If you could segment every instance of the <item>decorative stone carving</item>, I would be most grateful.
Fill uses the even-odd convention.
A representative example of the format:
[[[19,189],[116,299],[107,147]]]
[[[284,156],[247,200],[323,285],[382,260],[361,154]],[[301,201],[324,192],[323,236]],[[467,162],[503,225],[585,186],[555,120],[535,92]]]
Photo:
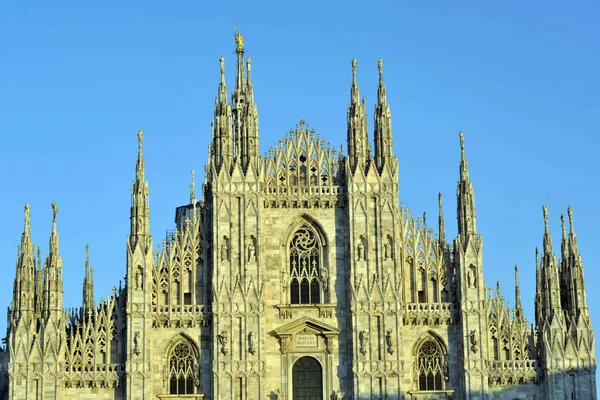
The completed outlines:
[[[475,330],[471,330],[470,337],[471,346],[471,350],[474,354],[475,353],[478,351],[478,344],[477,331]]]
[[[357,252],[357,261],[364,261],[365,259],[365,253],[364,240],[365,240],[363,236],[360,236],[358,242],[356,250]]]
[[[228,240],[227,236],[223,236],[222,242],[220,250],[220,257],[221,261],[228,261],[229,259],[229,251]]]
[[[256,246],[255,242],[256,240],[254,236],[250,236],[248,245],[247,254],[247,261],[250,262],[256,262]]]
[[[386,332],[386,339],[387,351],[388,353],[393,355],[395,350],[395,340],[393,335],[393,331],[391,329]]]
[[[364,356],[367,352],[367,348],[369,344],[369,332],[365,330],[363,330],[359,332],[360,351]]]
[[[333,392],[333,399],[336,400],[343,400],[345,393],[338,389]]]
[[[228,354],[228,333],[225,329],[218,335],[218,339],[221,346],[221,352],[224,356]]]
[[[138,331],[137,330],[134,334],[134,340],[133,338],[134,346],[133,351],[135,355],[139,355],[140,352],[139,347],[140,332]]]
[[[250,332],[248,335],[248,352],[253,355],[255,354],[255,335],[254,331],[250,331]]]

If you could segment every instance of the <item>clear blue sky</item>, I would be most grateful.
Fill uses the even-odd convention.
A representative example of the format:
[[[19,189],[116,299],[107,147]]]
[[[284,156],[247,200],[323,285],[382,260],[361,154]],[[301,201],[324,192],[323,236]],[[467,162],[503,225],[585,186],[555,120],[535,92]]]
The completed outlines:
[[[31,204],[33,240],[47,252],[52,215],[50,201],[59,203],[58,227],[64,267],[65,306],[80,306],[86,243],[90,243],[91,265],[96,269],[96,298],[104,297],[125,273],[125,243],[129,225],[130,187],[134,174],[138,128],[145,132],[145,157],[151,197],[151,229],[157,244],[173,226],[175,207],[189,202],[189,170],[196,169],[198,187],[203,179],[221,55],[226,57],[226,74],[230,91],[234,83],[234,23],[243,32],[253,64],[253,77],[259,114],[262,153],[302,118],[337,147],[345,143],[352,56],[358,59],[358,80],[371,117],[376,95],[378,57],[382,57],[393,119],[394,149],[400,164],[401,203],[418,213],[427,212],[431,223],[437,219],[437,191],[444,192],[447,238],[456,234],[456,186],[459,157],[458,131],[463,129],[478,213],[478,229],[484,236],[484,274],[489,285],[501,279],[503,295],[514,305],[514,265],[519,263],[524,305],[532,321],[535,279],[534,248],[541,245],[543,226],[541,205],[548,204],[555,251],[560,252],[560,214],[573,204],[576,229],[585,266],[589,305],[596,328],[600,322],[600,300],[595,292],[600,276],[598,242],[600,184],[597,172],[600,95],[600,2],[510,1],[483,2],[367,1],[239,2],[158,1],[46,2],[5,2],[0,9],[0,174],[0,264],[5,272],[0,285],[0,305],[8,306],[11,298],[16,252],[23,226],[23,204]],[[5,317],[0,317],[0,333],[5,331]]]

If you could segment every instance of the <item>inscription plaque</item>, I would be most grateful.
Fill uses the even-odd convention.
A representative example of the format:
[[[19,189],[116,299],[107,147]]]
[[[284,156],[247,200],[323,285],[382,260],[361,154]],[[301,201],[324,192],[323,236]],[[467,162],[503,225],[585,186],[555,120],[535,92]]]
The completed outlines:
[[[317,347],[317,339],[316,335],[297,335],[296,338],[296,346],[299,347]]]

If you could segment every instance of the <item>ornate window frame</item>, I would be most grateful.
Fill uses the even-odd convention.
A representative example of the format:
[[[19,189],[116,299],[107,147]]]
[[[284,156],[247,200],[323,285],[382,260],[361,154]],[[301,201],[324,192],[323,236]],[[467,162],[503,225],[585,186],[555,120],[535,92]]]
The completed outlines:
[[[177,398],[192,399],[201,399],[205,396],[199,393],[200,389],[200,354],[199,349],[195,342],[185,334],[181,333],[175,336],[166,347],[163,356],[163,394],[158,396],[161,399]],[[192,388],[191,393],[187,393],[188,387],[184,388],[186,393],[171,393],[173,373],[173,368],[177,369],[178,380],[182,378],[186,380],[191,379]],[[175,366],[173,357],[186,358],[189,365],[183,365],[179,362]],[[185,363],[185,360],[179,360]],[[187,376],[181,376],[182,373]],[[190,384],[186,382],[185,385]]]

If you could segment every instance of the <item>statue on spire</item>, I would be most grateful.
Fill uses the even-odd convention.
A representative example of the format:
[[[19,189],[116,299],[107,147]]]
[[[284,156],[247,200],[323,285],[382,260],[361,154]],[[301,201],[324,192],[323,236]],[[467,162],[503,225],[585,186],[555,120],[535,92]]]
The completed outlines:
[[[138,146],[140,150],[142,148],[143,138],[143,133],[141,129],[140,129],[137,134],[138,138]]]
[[[460,143],[461,151],[463,151],[465,150],[464,143],[464,135],[462,131],[459,132]]]
[[[235,41],[237,45],[237,47],[236,51],[239,52],[243,52],[244,48],[244,40],[240,32],[234,27],[234,31],[236,32],[235,37]]]
[[[58,207],[56,203],[53,201],[51,204],[53,211],[53,223],[56,223],[57,215],[58,211]]]

